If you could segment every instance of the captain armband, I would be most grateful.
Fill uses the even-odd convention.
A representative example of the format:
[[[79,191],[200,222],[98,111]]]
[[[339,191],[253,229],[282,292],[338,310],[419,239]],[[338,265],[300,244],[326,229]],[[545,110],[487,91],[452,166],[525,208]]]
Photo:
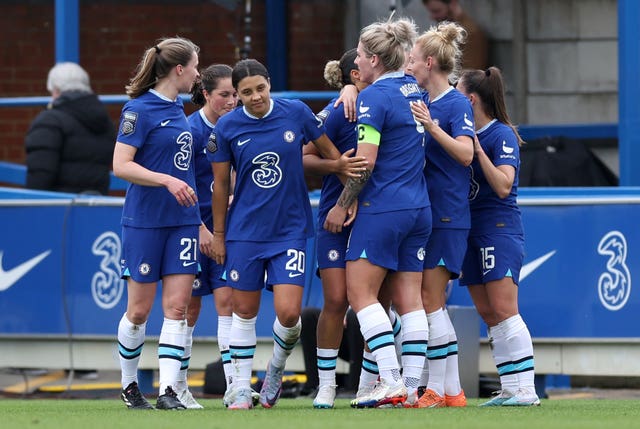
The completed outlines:
[[[366,124],[358,124],[357,128],[358,136],[358,143],[366,143],[373,144],[379,146],[381,138],[380,132],[370,125]]]

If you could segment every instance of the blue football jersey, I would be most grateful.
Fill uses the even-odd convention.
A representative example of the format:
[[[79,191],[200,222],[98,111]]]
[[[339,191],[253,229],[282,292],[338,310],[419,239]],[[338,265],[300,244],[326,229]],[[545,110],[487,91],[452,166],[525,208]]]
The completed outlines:
[[[517,195],[520,158],[518,140],[512,129],[507,125],[496,120],[494,120],[477,132],[477,136],[484,151],[495,166],[508,165],[515,167],[515,177],[509,196],[503,199],[499,197],[490,186],[477,160],[472,163],[471,187],[469,197],[471,212],[471,229],[470,234],[477,235],[491,233],[506,233],[523,234],[523,229],[520,210],[517,204]]]
[[[310,238],[313,234],[313,221],[304,174],[302,160],[302,145],[326,133],[323,125],[307,105],[298,100],[272,99],[271,109],[263,118],[257,118],[249,114],[243,106],[221,117],[208,144],[208,159],[213,162],[230,162],[237,174],[233,202],[228,212],[226,240],[267,241],[278,241]]]
[[[377,213],[400,210],[428,207],[430,203],[423,171],[424,161],[424,128],[414,117],[411,111],[410,102],[421,100],[421,91],[413,76],[406,75],[401,71],[383,75],[359,94],[357,100],[358,124],[366,124],[376,129],[381,135],[376,162],[371,177],[359,195],[359,212],[368,213]]]
[[[333,106],[337,98],[331,101],[317,116],[324,123],[327,135],[338,149],[341,154],[350,149],[356,149],[357,145],[357,141],[356,126],[354,122],[349,122],[344,116],[344,104],[340,103],[337,108]],[[318,209],[318,225],[321,228],[329,210],[335,205],[343,189],[343,185],[337,175],[329,174],[322,177],[322,183],[321,194]]]
[[[183,109],[183,104],[180,98],[175,101],[171,100],[152,89],[140,96],[127,102],[122,110],[117,141],[138,148],[133,161],[152,171],[167,174],[182,180],[195,189],[195,179],[192,162],[193,152],[193,141],[190,127]],[[170,192],[163,185],[158,187],[129,184],[123,209],[122,225],[145,228],[200,224],[198,205],[187,207],[181,206]]]
[[[424,173],[427,181],[432,208],[433,222],[433,229],[444,228],[466,229],[470,227],[470,220],[468,196],[469,192],[470,169],[462,165],[449,155],[441,145],[427,132]],[[474,121],[472,107],[468,99],[456,89],[451,87],[433,100],[429,101],[428,94],[424,95],[424,100],[428,107],[432,118],[444,132],[453,137],[464,136],[474,137]]]
[[[215,126],[205,116],[203,109],[199,109],[188,117],[193,138],[193,145],[194,149],[193,153],[196,183],[196,189],[200,211],[201,219],[209,229],[212,229],[212,209],[211,205],[213,185],[213,174],[211,165],[207,158],[206,149],[209,138]]]

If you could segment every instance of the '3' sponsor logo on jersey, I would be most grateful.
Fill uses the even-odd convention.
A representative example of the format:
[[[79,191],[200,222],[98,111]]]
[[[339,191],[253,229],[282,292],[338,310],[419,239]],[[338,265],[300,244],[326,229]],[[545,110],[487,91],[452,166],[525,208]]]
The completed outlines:
[[[192,154],[192,135],[189,131],[185,131],[180,134],[176,140],[176,144],[180,146],[174,157],[174,163],[175,167],[183,171],[187,171],[190,166]]]
[[[251,160],[253,164],[258,167],[252,172],[251,176],[254,183],[261,188],[265,189],[272,188],[279,184],[282,179],[283,174],[279,165],[280,159],[279,155],[274,152],[265,152],[258,155]]]

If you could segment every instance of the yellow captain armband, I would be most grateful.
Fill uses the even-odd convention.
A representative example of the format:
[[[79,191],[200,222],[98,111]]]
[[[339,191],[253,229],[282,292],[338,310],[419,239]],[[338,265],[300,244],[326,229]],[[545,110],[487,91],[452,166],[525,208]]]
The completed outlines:
[[[358,124],[357,128],[358,134],[358,143],[366,143],[373,144],[379,146],[381,138],[380,132],[370,125],[364,124]]]

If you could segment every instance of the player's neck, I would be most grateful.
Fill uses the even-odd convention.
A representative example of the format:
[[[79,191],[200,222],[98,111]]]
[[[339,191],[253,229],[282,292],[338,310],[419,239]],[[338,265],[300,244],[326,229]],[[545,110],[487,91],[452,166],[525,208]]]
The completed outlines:
[[[449,84],[448,80],[438,80],[430,83],[426,89],[427,89],[429,96],[429,100],[432,101],[438,97],[443,93],[450,88],[451,85]]]
[[[488,116],[483,112],[474,110],[474,118],[475,126],[476,130],[479,130],[485,127],[488,123],[492,121],[493,119]]]
[[[205,107],[203,110],[205,116],[210,123],[215,125],[220,117],[212,110],[213,109]]]
[[[166,80],[162,80],[155,85],[154,90],[166,97],[170,99],[175,101],[178,96],[178,91],[176,87],[169,80],[165,79]]]

